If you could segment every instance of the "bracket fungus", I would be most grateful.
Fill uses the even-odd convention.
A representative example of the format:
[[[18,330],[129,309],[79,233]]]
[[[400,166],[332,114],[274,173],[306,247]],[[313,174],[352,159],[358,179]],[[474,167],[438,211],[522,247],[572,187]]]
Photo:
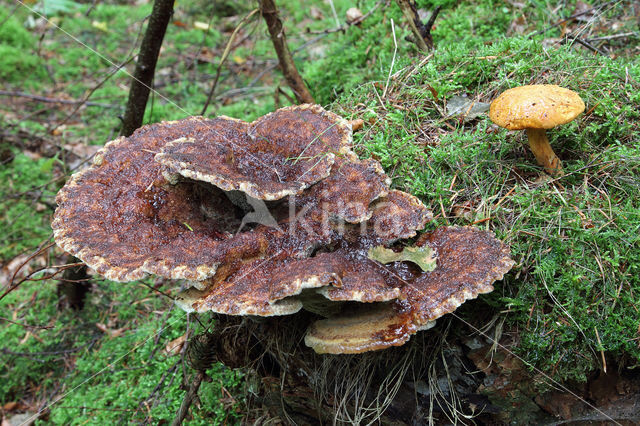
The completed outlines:
[[[259,255],[267,245],[266,236],[255,233],[233,234],[238,222],[234,214],[236,209],[218,188],[187,181],[173,185],[164,178],[162,166],[154,161],[154,155],[168,142],[189,134],[206,134],[217,135],[220,127],[226,124],[226,120],[211,120],[196,117],[178,121],[161,123],[141,128],[128,138],[120,138],[110,142],[96,154],[90,167],[72,176],[55,198],[58,204],[52,224],[55,241],[61,248],[77,257],[106,278],[116,281],[130,281],[143,278],[148,273],[175,279],[203,280],[214,273],[218,265],[232,258]]]
[[[435,320],[452,311],[466,301],[493,290],[492,282],[502,279],[503,275],[511,269],[514,263],[510,258],[507,247],[496,239],[491,233],[468,227],[442,227],[419,237],[416,247],[430,246],[437,255],[437,267],[432,271],[421,271],[416,268],[398,263],[387,268],[385,276],[389,285],[399,287],[400,293],[395,303],[364,308],[361,315],[351,312],[318,321],[311,326],[305,338],[306,344],[321,353],[357,353],[402,345],[416,332],[432,327]]]
[[[298,107],[287,107],[262,117],[251,123],[220,116],[215,123],[220,124],[219,133],[206,132],[183,137],[167,143],[155,157],[156,161],[166,166],[170,173],[179,174],[187,178],[211,183],[226,191],[238,190],[254,198],[265,200],[275,200],[300,193],[309,186],[327,177],[334,162],[335,155],[350,153],[351,139],[350,125],[344,119],[315,105],[303,105]]]
[[[521,130],[526,129],[530,148],[539,163],[550,175],[563,175],[561,162],[552,149],[546,134],[546,130],[574,120],[585,108],[585,104],[576,92],[554,85],[527,85],[506,90],[491,103],[489,116],[494,123],[509,130]]]
[[[120,281],[136,280],[147,274],[189,280],[191,287],[177,294],[176,303],[186,311],[213,312],[230,315],[273,316],[294,314],[304,308],[322,316],[310,325],[304,342],[319,353],[356,353],[404,344],[416,332],[432,326],[436,318],[452,311],[463,302],[492,290],[492,284],[513,266],[507,247],[487,232],[471,228],[442,227],[421,236],[409,251],[424,257],[418,262],[415,256],[394,256],[433,216],[419,198],[390,188],[390,180],[376,160],[358,158],[353,151],[350,123],[314,104],[281,109],[249,123],[225,117],[210,119],[199,117],[144,126],[131,136],[110,142],[97,154],[91,167],[72,176],[57,197],[58,206],[52,225],[57,244],[109,279]],[[239,195],[245,195],[254,209],[260,200],[271,219],[246,228],[247,217],[258,218],[263,212],[247,213],[231,201]],[[376,251],[392,254],[383,264],[369,254]],[[311,307],[318,299],[331,308],[321,312]]]

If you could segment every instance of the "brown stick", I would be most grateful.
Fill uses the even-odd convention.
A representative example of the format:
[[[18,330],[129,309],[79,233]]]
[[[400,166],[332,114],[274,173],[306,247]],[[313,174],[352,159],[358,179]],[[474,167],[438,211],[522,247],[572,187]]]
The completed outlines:
[[[0,90],[0,96],[20,97],[40,102],[47,103],[57,103],[62,104],[75,105],[84,103],[84,105],[88,106],[92,106],[106,108],[120,108],[120,105],[110,104],[106,104],[81,100],[69,99],[52,98],[43,96],[35,95],[23,92]]]
[[[228,56],[232,48],[233,42],[241,27],[250,19],[251,19],[258,10],[257,9],[252,11],[242,19],[231,35],[219,62],[216,72],[215,78],[213,83],[210,89],[207,99],[203,108],[200,115],[204,116],[209,105],[211,101],[219,80],[221,73],[222,67]]]
[[[200,370],[196,374],[196,375],[191,384],[188,391],[183,400],[181,405],[175,418],[171,424],[173,426],[180,426],[184,420],[188,413],[188,411],[195,398],[197,398],[198,390],[202,382],[205,377],[205,372]]]
[[[396,1],[407,21],[414,36],[415,42],[419,49],[426,52],[433,48],[433,41],[431,33],[431,28],[435,20],[441,9],[439,6],[433,11],[429,20],[425,26],[420,20],[414,3],[410,0],[396,0]]]
[[[550,145],[544,129],[526,129],[530,148],[540,165],[543,166],[548,173],[553,176],[560,176],[564,174],[561,164],[561,162],[552,149]]]
[[[274,0],[260,0],[260,11],[265,20],[275,49],[278,57],[280,66],[289,86],[291,87],[299,103],[314,103],[314,100],[298,71],[293,60],[291,53],[288,48],[282,22],[279,17],[278,13]]]
[[[142,123],[151,85],[153,79],[161,45],[170,19],[173,12],[174,0],[155,0],[146,31],[141,46],[131,85],[121,133],[124,136],[130,136]]]
[[[79,266],[69,268],[64,271],[62,279],[57,284],[60,307],[62,304],[62,298],[65,297],[69,307],[75,310],[83,310],[86,295],[91,289],[87,267],[84,263]],[[80,260],[69,254],[66,263],[76,263]]]

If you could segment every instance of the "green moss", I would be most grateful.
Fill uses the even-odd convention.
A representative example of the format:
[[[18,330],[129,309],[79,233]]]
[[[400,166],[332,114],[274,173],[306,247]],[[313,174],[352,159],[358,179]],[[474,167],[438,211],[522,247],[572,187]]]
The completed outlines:
[[[487,46],[471,42],[443,47],[434,52],[433,58],[420,69],[412,69],[414,61],[401,62],[412,76],[381,105],[372,85],[362,87],[337,102],[337,110],[374,123],[354,138],[362,154],[378,158],[394,179],[394,185],[420,196],[437,214],[432,226],[447,224],[465,225],[489,218],[481,224],[509,243],[518,265],[484,300],[498,312],[507,309],[506,322],[517,332],[518,344],[513,349],[531,365],[558,379],[585,379],[589,372],[601,366],[600,349],[613,358],[635,366],[640,360],[637,338],[640,316],[634,307],[640,304],[640,282],[636,271],[640,262],[638,236],[640,209],[637,194],[640,189],[640,134],[637,123],[640,104],[627,95],[637,91],[637,73],[626,61],[597,57],[569,48],[543,50],[538,42],[524,39],[504,39]],[[551,141],[563,162],[567,174],[556,183],[539,181],[540,169],[524,144],[523,134],[494,129],[487,117],[468,123],[444,116],[446,100],[455,94],[486,102],[505,88],[537,82],[559,84],[580,92],[589,112],[568,125],[549,131]],[[473,323],[479,317],[471,315],[465,319]]]
[[[43,62],[34,51],[35,47],[35,39],[19,22],[14,16],[7,16],[7,12],[3,10],[0,13],[0,20],[3,24],[0,28],[0,80],[29,88],[37,84],[38,79],[46,77],[46,73],[43,67]]]
[[[43,197],[53,197],[52,189],[47,186],[51,178],[51,169],[60,161],[55,158],[42,158],[34,160],[13,149],[14,157],[12,161],[0,168],[0,181],[4,182],[0,189],[0,235],[2,235],[2,244],[0,244],[0,260],[9,260],[25,251],[29,251],[38,246],[51,232],[48,218],[33,207],[36,203],[34,195],[42,193]]]

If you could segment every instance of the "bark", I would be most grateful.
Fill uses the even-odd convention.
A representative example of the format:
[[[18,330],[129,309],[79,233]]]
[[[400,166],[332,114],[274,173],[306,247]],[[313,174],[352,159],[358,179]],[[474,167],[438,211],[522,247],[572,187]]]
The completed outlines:
[[[122,128],[121,135],[128,136],[141,126],[160,50],[169,21],[173,12],[174,0],[155,0],[148,24],[140,49],[131,85]]]
[[[85,298],[91,287],[86,265],[79,266],[67,269],[63,272],[63,276],[58,285],[58,293],[61,303],[63,298],[66,299],[69,307],[75,310],[82,310],[84,306]],[[65,263],[76,263],[80,260],[72,256],[68,256]]]
[[[195,399],[197,399],[198,390],[202,382],[205,377],[205,371],[198,371],[191,384],[187,393],[184,398],[176,416],[170,425],[174,426],[178,426],[182,424],[188,413],[190,407]]]
[[[293,60],[291,53],[287,46],[286,39],[282,22],[279,17],[278,13],[274,0],[260,0],[260,11],[266,22],[271,38],[273,44],[277,54],[280,66],[288,84],[293,91],[299,103],[314,103],[314,100],[298,71]]]

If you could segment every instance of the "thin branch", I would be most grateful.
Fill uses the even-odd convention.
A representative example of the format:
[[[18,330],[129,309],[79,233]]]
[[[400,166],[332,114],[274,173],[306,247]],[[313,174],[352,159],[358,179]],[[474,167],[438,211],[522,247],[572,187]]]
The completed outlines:
[[[89,98],[93,95],[93,93],[101,87],[114,75],[123,67],[131,61],[134,58],[132,57],[120,64],[111,71],[106,77],[90,90],[80,103],[76,107],[70,114],[57,124],[53,129],[49,130],[49,133],[52,133],[61,126],[63,125],[70,119],[87,103]]]
[[[334,33],[346,30],[352,26],[360,24],[367,18],[373,14],[373,12],[386,0],[379,0],[368,12],[358,19],[341,26],[320,31],[311,32],[310,34],[319,34],[319,35],[307,41],[292,51],[292,56],[296,56],[295,55],[309,46],[319,41],[328,35]],[[266,74],[278,66],[278,61],[272,61],[272,63],[264,68],[248,85],[247,87],[252,87]]]
[[[626,33],[614,34],[612,35],[606,36],[602,36],[596,37],[588,38],[585,40],[589,42],[602,41],[611,40],[623,38],[634,37],[639,37],[640,33],[634,32],[628,32]]]
[[[433,48],[433,39],[431,34],[431,30],[436,18],[442,8],[439,6],[433,11],[429,20],[425,26],[419,18],[415,3],[410,0],[396,0],[396,1],[409,25],[415,40],[413,40],[420,50],[427,52]]]
[[[205,104],[202,110],[201,115],[205,115],[207,109],[212,99],[220,77],[222,67],[228,56],[231,50],[231,47],[241,27],[253,17],[260,9],[255,9],[252,11],[241,20],[232,33],[226,46],[217,68],[215,78],[210,90]]]
[[[595,53],[597,53],[604,56],[607,56],[607,53],[597,48],[586,41],[582,39],[576,35],[571,34],[567,34],[565,37],[565,44],[568,40],[572,40],[583,46],[589,50]]]
[[[181,405],[175,418],[171,424],[173,426],[180,426],[186,417],[189,409],[194,400],[197,398],[197,393],[200,386],[206,374],[205,372],[200,370],[196,374],[196,375],[191,384],[188,391],[183,400]]]
[[[572,20],[583,15],[588,14],[597,9],[602,8],[611,4],[618,3],[625,0],[612,0],[607,2],[600,4],[585,10],[574,14],[551,25],[541,30],[536,31],[530,34],[529,37],[532,37],[539,34],[542,34],[556,27]]]
[[[314,103],[314,99],[305,84],[294,63],[293,58],[287,44],[284,30],[282,22],[279,17],[274,0],[260,0],[260,11],[266,23],[275,49],[278,57],[280,66],[289,86],[290,86],[294,93],[299,103]]]
[[[33,352],[14,352],[4,348],[0,348],[0,352],[1,352],[7,355],[17,356],[24,357],[36,357],[43,356],[62,355],[77,352],[87,347],[89,345],[84,345],[79,347],[68,349],[61,350],[57,351]]]
[[[55,325],[49,325],[45,326],[35,325],[26,324],[15,321],[4,317],[0,317],[0,321],[5,321],[9,323],[17,325],[25,328],[36,329],[51,329],[55,327]]]
[[[106,104],[94,102],[86,101],[87,99],[81,100],[54,98],[30,94],[29,93],[19,92],[12,91],[0,90],[0,96],[20,97],[29,99],[45,103],[52,103],[65,104],[72,105],[83,104],[87,106],[91,106],[105,108],[121,108],[121,106],[116,104]]]
[[[55,245],[54,241],[47,244],[45,243],[50,240],[47,239],[41,243],[34,253],[33,253],[22,263],[20,265],[14,272],[9,283],[9,287],[11,287],[19,271],[32,260],[38,255],[48,249]],[[0,299],[1,300],[4,295]]]

